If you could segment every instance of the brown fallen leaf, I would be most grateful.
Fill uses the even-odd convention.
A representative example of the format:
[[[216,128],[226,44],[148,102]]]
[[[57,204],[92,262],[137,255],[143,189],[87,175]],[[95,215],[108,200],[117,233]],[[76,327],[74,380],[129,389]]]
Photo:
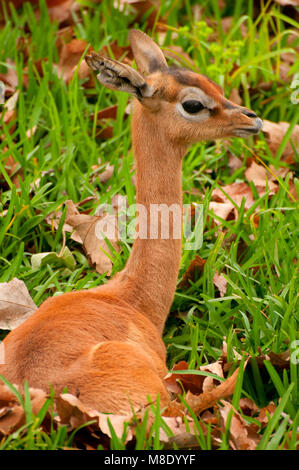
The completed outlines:
[[[228,418],[232,412],[233,414],[231,418],[229,431],[230,433],[231,447],[235,450],[255,450],[257,445],[262,437],[257,434],[256,429],[247,424],[243,417],[233,408],[232,404],[222,400],[222,406],[218,408],[223,421],[223,428],[225,429],[227,424]]]
[[[129,65],[132,65],[133,61],[133,54],[130,46],[119,46],[117,42],[115,41],[114,41],[109,44],[109,48],[108,46],[104,46],[99,52],[100,54],[104,56],[111,57],[111,51],[114,58],[116,60],[118,60],[123,62]]]
[[[299,0],[273,0],[277,3],[283,6],[299,6]]]
[[[211,373],[222,378],[224,378],[223,373],[222,361],[216,361],[216,362],[202,366],[201,365],[199,369],[202,371],[210,372]],[[208,376],[204,378],[204,380],[202,388],[203,392],[211,392],[214,388],[215,383],[215,379],[212,377]]]
[[[209,205],[209,209],[218,217],[224,220],[233,220],[238,218],[238,211],[234,204],[229,200],[231,199],[240,208],[243,198],[245,199],[244,209],[247,210],[255,203],[251,189],[247,183],[243,182],[236,182],[229,185],[227,185],[221,188],[215,188],[212,193],[212,200]],[[259,180],[264,182],[256,187],[259,196],[263,195],[266,190],[266,180]],[[270,181],[269,185],[274,193],[279,187]],[[221,225],[221,221],[215,219],[215,225]],[[230,199],[223,193],[226,192]]]
[[[156,0],[121,0],[122,3],[129,3],[133,6],[137,13],[137,15],[134,20],[137,24],[141,21],[145,14],[148,14],[149,10],[151,13],[147,16],[146,23],[147,29],[152,30],[155,26],[159,30],[163,29],[163,25],[166,24],[167,13],[164,14],[164,18],[160,16],[160,3]]]
[[[164,431],[160,429],[160,441],[164,442],[163,449],[168,450],[173,450],[175,445],[177,449],[201,449],[198,439],[195,434],[190,433],[185,431],[185,430],[180,432],[180,429],[175,427],[176,425],[173,417],[172,419],[175,423],[166,423],[171,430],[174,434],[174,436],[168,437]]]
[[[224,297],[225,293],[226,295],[227,285],[227,281],[223,276],[223,275],[216,272],[213,277],[213,282],[219,291],[221,297]]]
[[[229,16],[222,18],[221,21],[222,28],[224,33],[227,34],[230,32],[234,24],[234,19],[232,16]],[[245,22],[242,22],[240,25],[240,31],[243,37],[245,37],[248,32],[248,29]],[[217,22],[215,22],[215,27],[217,24]]]
[[[270,402],[268,405],[260,410],[259,413],[258,417],[256,419],[260,422],[263,427],[267,425],[269,421],[272,417],[276,409],[274,402]]]
[[[78,208],[90,201],[94,201],[98,202],[98,198],[95,196],[90,196],[76,203],[70,200],[67,201],[68,207],[68,212],[70,215],[74,215],[78,213]],[[58,210],[51,213],[45,218],[45,222],[51,226],[51,231],[57,230],[62,216],[62,210]],[[72,233],[70,238],[79,243],[83,243],[80,237],[74,233],[72,226],[64,222],[62,229],[63,232],[67,232]],[[47,171],[41,172],[42,177],[47,174],[51,174],[54,170],[49,170]],[[80,211],[84,214],[89,214],[92,210],[92,208]],[[40,178],[34,183],[36,187],[39,187],[40,182]]]
[[[164,443],[164,449],[173,449],[173,445],[176,444],[177,447],[181,449],[186,448],[198,448],[199,444],[196,438],[195,432],[192,425],[192,420],[187,417],[184,418],[188,421],[190,431],[188,433],[186,430],[186,423],[180,415],[176,417],[163,417],[163,420],[166,424],[173,434],[173,436],[169,437],[169,434],[165,432],[162,427],[159,431],[159,440]]]
[[[23,171],[18,162],[14,158],[11,154],[6,154],[9,150],[7,146],[2,149],[3,155],[3,161],[5,169],[12,182],[16,187],[20,188],[20,181],[19,179],[23,180]],[[2,113],[3,115],[3,122],[7,125],[9,129],[9,133],[12,134],[16,127],[16,123],[17,113],[16,109],[19,93],[18,89],[4,104]],[[7,183],[2,175],[0,175],[0,182],[5,187]],[[3,133],[0,138],[4,141],[6,139]]]
[[[91,425],[93,430],[99,430],[110,437],[112,437],[108,422],[108,419],[112,425],[117,436],[122,437],[124,429],[126,423],[131,421],[134,415],[122,415],[104,414],[87,406],[79,399],[71,394],[65,393],[58,396],[55,400],[56,409],[58,414],[57,421],[61,424],[65,424],[69,426],[69,429],[75,429],[84,424],[91,421],[95,422]],[[130,441],[133,437],[132,429],[129,429],[126,436],[126,442]]]
[[[33,301],[28,291],[24,282],[16,278],[7,283],[0,283],[0,329],[7,330],[11,330],[15,328],[25,321],[36,309],[37,307]]]
[[[47,222],[51,227],[52,231],[57,230],[62,216],[62,210],[61,212],[60,210],[50,214],[45,218],[45,222]],[[81,237],[71,232],[73,232],[73,226],[65,222],[62,228],[62,232],[68,232],[72,233],[71,238],[75,241],[79,243],[82,243]]]
[[[98,179],[102,184],[107,182],[113,176],[114,170],[114,165],[111,165],[108,163],[107,162],[105,170],[99,174]]]
[[[26,423],[26,416],[23,408],[12,391],[0,379],[0,407],[1,411],[0,416],[0,434],[5,436],[10,434]],[[37,415],[45,402],[47,396],[45,392],[39,389],[29,388],[29,392],[31,400],[31,407],[33,415]],[[16,386],[17,390],[23,395],[20,389]]]
[[[167,374],[164,379],[167,389],[171,392],[178,394],[182,392],[182,388],[186,391],[190,391],[195,394],[202,392],[203,383],[206,377],[201,375],[193,374],[187,374],[173,373],[174,371],[185,370],[189,370],[188,363],[184,361],[180,361],[180,362],[174,365],[171,373]],[[182,387],[179,384],[179,381],[182,385]]]
[[[230,397],[234,392],[235,387],[239,371],[239,367],[231,376],[211,391],[205,392],[199,395],[195,395],[190,392],[187,392],[186,401],[196,415],[199,415],[203,411],[210,408],[216,404],[218,400]],[[247,362],[246,362],[244,366],[245,367]]]
[[[52,22],[56,21],[60,24],[73,23],[73,17],[72,12],[76,13],[80,8],[80,4],[73,0],[47,0],[48,7],[48,11],[50,18]]]
[[[203,392],[211,391],[214,387],[216,379],[213,377],[192,373],[191,369],[189,374],[174,372],[177,371],[189,370],[188,363],[184,361],[181,361],[174,365],[171,372],[164,377],[164,381],[168,390],[173,393],[180,394],[184,391],[189,392],[189,391],[193,394],[200,394]],[[223,373],[221,360],[216,362],[199,367],[197,370],[211,373],[223,378]]]
[[[182,278],[181,282],[179,283],[179,287],[184,290],[190,288],[190,281],[194,282],[202,275],[204,267],[206,260],[204,260],[198,255],[197,254],[193,260],[190,263]],[[222,298],[225,295],[227,286],[227,282],[224,277],[220,274],[216,272],[213,277],[213,282],[215,286],[219,291]]]
[[[16,162],[12,155],[8,155],[7,157],[3,157],[4,159],[4,167],[13,184],[18,188],[20,187],[20,182],[19,177],[22,181],[23,177],[23,171],[18,162]],[[4,179],[4,178],[1,177],[0,182],[4,184],[4,186],[7,184]],[[3,150],[4,152],[8,151],[8,147],[4,147]]]
[[[0,73],[0,79],[5,85],[5,96],[8,95],[14,94],[18,85],[18,78],[17,74],[16,65],[11,59],[7,59],[6,63],[7,67],[7,72],[5,73]]]
[[[228,362],[228,356],[227,343],[225,339],[224,338],[222,348],[222,352],[221,359],[223,363],[223,368],[224,372],[228,372],[232,366],[232,365],[235,361],[238,365],[242,358],[242,357],[236,350],[235,348],[232,348],[231,353],[233,357],[233,361],[232,362]]]
[[[220,188],[215,188],[212,193],[212,197],[213,201],[224,203],[230,202],[228,198],[225,193],[240,207],[243,198],[245,198],[245,207],[246,209],[250,208],[254,201],[251,190],[247,184],[242,182],[236,182],[229,185],[224,186]]]
[[[0,419],[0,436],[2,435],[7,436],[13,432],[25,423],[25,417],[23,408],[19,405],[14,405],[12,406],[8,406],[2,409],[2,415]]]
[[[60,58],[59,62],[57,66],[57,70],[58,76],[62,78],[66,83],[70,82],[77,67],[80,59],[84,51],[89,52],[91,48],[87,42],[81,39],[72,39],[71,41],[63,45],[60,54]],[[84,72],[84,68],[88,69],[83,65],[80,72],[81,74],[80,78],[86,78]]]
[[[231,202],[219,202],[211,201],[209,205],[209,208],[211,212],[221,219],[226,220],[231,220],[235,215],[235,208]],[[214,219],[215,224],[217,225],[221,225],[221,221],[217,220],[219,219]]]
[[[262,131],[266,134],[266,137],[269,148],[273,155],[275,155],[279,147],[284,136],[288,129],[290,124],[287,122],[281,122],[277,123],[267,120],[263,120],[263,127]],[[294,147],[298,149],[299,147],[299,125],[296,125],[293,130],[289,140],[283,152],[282,157],[285,158],[295,153],[292,147],[291,142],[293,142]]]
[[[101,162],[100,157],[98,160],[98,164],[92,165],[92,173],[90,179],[91,182],[94,183],[100,182],[101,184],[105,183],[110,180],[113,175],[114,171],[114,165],[109,164],[107,161],[103,167],[103,163],[102,165]]]
[[[69,431],[77,428],[92,421],[88,428],[92,431],[99,431],[112,438],[108,422],[109,419],[118,437],[122,437],[125,425],[131,421],[134,415],[112,415],[101,413],[87,406],[80,400],[72,394],[65,393],[54,397],[54,421],[59,425],[67,425]],[[15,395],[9,388],[9,387],[0,380],[0,435],[7,436],[26,423],[26,415],[24,410]],[[42,390],[33,388],[29,388],[32,413],[37,415],[48,397],[46,393]],[[133,428],[128,428],[126,438],[126,442],[130,441],[133,437]],[[47,413],[45,420],[41,425],[47,427],[48,423],[51,419],[50,415]],[[15,384],[15,387],[24,400],[24,394],[22,388]]]
[[[255,359],[259,367],[264,367],[264,361],[270,361],[272,365],[278,368],[283,369],[289,369],[290,367],[290,351],[289,349],[281,353],[275,353],[271,351],[270,351],[266,353],[265,354],[260,351],[259,355],[255,356]]]
[[[118,105],[113,105],[111,106],[110,106],[100,110],[97,114],[96,119],[97,117],[97,123],[100,124],[102,119],[116,119],[117,115],[117,113]],[[94,120],[94,115],[93,112],[90,116],[91,120]]]
[[[65,222],[74,229],[72,237],[76,237],[77,241],[81,242],[86,253],[92,264],[96,266],[96,270],[101,274],[107,273],[107,275],[110,275],[112,271],[112,262],[109,256],[111,253],[110,249],[102,235],[104,234],[112,245],[115,251],[119,252],[117,218],[115,214],[109,214],[107,213],[103,216],[93,216],[84,214],[80,214],[72,201],[66,201],[68,210]]]
[[[1,113],[3,116],[3,120],[6,125],[8,125],[12,123],[16,120],[17,112],[17,104],[19,95],[19,91],[18,89],[15,93],[6,100],[4,104],[2,113]],[[11,134],[15,129],[15,124],[9,126],[9,130]],[[4,136],[0,138],[4,139]]]
[[[179,286],[182,289],[186,289],[191,286],[189,281],[195,282],[196,278],[201,276],[200,275],[202,274],[206,260],[204,260],[198,255],[196,255],[194,259],[191,261],[189,266],[184,274]]]
[[[253,182],[258,191],[261,196],[262,192],[266,190],[266,188],[270,189],[272,194],[278,190],[278,185],[275,183],[278,181],[278,177],[284,178],[289,171],[288,167],[282,167],[277,170],[271,165],[269,168],[271,170],[269,171],[263,166],[258,164],[254,161],[252,161],[249,167],[245,171],[245,175],[248,181]]]
[[[243,413],[244,414],[247,416],[252,416],[258,411],[258,407],[254,402],[252,399],[245,397],[246,398],[241,398],[239,401],[239,406]]]

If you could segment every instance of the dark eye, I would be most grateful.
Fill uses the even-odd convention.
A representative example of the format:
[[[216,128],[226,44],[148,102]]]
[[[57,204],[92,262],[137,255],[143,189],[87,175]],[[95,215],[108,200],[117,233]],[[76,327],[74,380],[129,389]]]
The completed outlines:
[[[194,114],[197,113],[203,109],[204,109],[204,107],[201,102],[200,102],[196,100],[188,100],[182,103],[183,108],[186,112],[190,114]]]

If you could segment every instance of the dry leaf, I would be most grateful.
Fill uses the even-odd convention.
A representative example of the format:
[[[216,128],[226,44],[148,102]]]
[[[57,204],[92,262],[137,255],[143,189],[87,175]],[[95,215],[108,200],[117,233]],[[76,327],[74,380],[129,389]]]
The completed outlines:
[[[102,165],[93,165],[92,167],[93,173],[91,179],[93,183],[98,181],[103,184],[107,182],[113,176],[114,170],[114,165],[110,165],[109,163],[106,163],[105,168],[103,171]]]
[[[89,44],[85,41],[81,39],[72,39],[72,41],[63,45],[61,50],[59,63],[57,66],[57,70],[59,77],[63,78],[66,83],[70,82],[73,76],[74,72],[78,65],[80,59],[84,51],[89,52],[90,48]],[[81,78],[82,76],[82,69],[81,71]],[[83,73],[84,79],[85,77]]]
[[[164,379],[166,386],[169,391],[177,394],[182,392],[182,388],[179,384],[179,381],[182,385],[182,386],[185,391],[190,391],[195,394],[197,393],[201,393],[202,389],[203,383],[206,377],[201,375],[191,374],[169,373]],[[188,370],[188,365],[185,361],[181,361],[173,366],[172,371]]]
[[[113,247],[118,253],[119,247],[117,242],[118,236],[117,218],[115,214],[107,214],[102,217],[83,214],[80,214],[71,201],[67,201],[68,212],[66,218],[66,223],[71,226],[74,230],[72,237],[76,237],[80,239],[84,249],[92,264],[95,264],[97,272],[101,274],[107,273],[107,275],[110,275],[112,271],[112,262],[108,256],[111,255],[110,249],[102,235],[102,231]]]
[[[134,8],[137,12],[137,16],[134,20],[137,24],[141,21],[145,14],[146,14],[150,11],[152,12],[148,16],[146,21],[147,29],[151,30],[155,27],[158,29],[163,29],[163,24],[166,24],[167,13],[165,13],[163,19],[159,13],[160,2],[152,0],[128,0],[124,0],[125,3],[130,3]]]
[[[222,383],[216,387],[211,391],[206,392],[199,395],[194,395],[190,392],[187,392],[186,399],[187,402],[194,412],[195,414],[199,415],[203,411],[210,408],[216,404],[218,400],[229,397],[233,395],[238,375],[239,369],[236,369],[232,376],[227,379]]]
[[[243,413],[244,414],[247,416],[252,416],[257,412],[258,408],[258,407],[254,402],[254,401],[246,397],[247,398],[241,398],[239,401],[239,406]]]
[[[217,216],[224,220],[231,220],[232,216],[234,216],[235,212],[235,209],[231,202],[223,203],[222,203],[211,201],[209,205],[209,209]],[[217,219],[215,219],[215,224],[217,225],[221,225],[221,221]]]
[[[262,193],[262,188],[266,189],[267,188],[274,191],[274,192],[278,189],[277,185],[273,182],[275,179],[262,165],[258,165],[255,161],[252,161],[249,167],[245,171],[245,175],[248,181],[252,181],[257,188],[260,189],[259,192],[260,196]]]
[[[234,205],[222,191],[220,188],[215,188],[212,193],[212,200],[209,205],[209,209],[217,216],[224,220],[228,220],[237,219],[238,215],[238,210]],[[235,204],[240,208],[243,198],[245,199],[244,209],[247,210],[255,203],[251,189],[245,182],[236,182],[221,188],[225,191]],[[263,186],[257,187],[257,191],[260,196],[265,193],[265,183]],[[222,221],[215,219],[215,224],[220,225]],[[272,186],[276,188],[276,184]]]
[[[218,376],[222,378],[224,378],[223,374],[222,361],[216,361],[216,362],[202,366],[200,366],[200,370],[203,371],[209,372]],[[202,388],[204,393],[207,392],[211,392],[214,388],[214,383],[215,379],[213,377],[207,376],[204,380]]]
[[[274,402],[270,402],[268,405],[260,410],[259,415],[256,419],[260,422],[262,426],[266,426],[273,415],[276,409]]]
[[[222,349],[222,356],[221,356],[223,364],[223,368],[224,372],[228,372],[230,369],[233,363],[234,362],[238,363],[241,361],[242,357],[235,349],[236,348],[232,348],[233,362],[227,362],[228,358],[227,357],[227,343],[224,339]]]
[[[219,291],[221,297],[222,297],[226,294],[227,286],[227,281],[223,276],[222,274],[219,274],[216,272],[213,277],[213,282]]]
[[[182,373],[173,373],[174,371],[178,371],[189,370],[188,363],[184,361],[180,361],[180,362],[174,365],[171,372],[163,379],[168,390],[173,393],[180,394],[183,390],[189,392],[193,394],[199,394],[203,392],[211,391],[214,387],[214,378],[209,376],[194,374],[190,369],[190,373],[186,374]],[[223,378],[223,373],[222,366],[221,362],[218,361],[198,368],[199,371],[205,371],[216,375]]]
[[[200,256],[196,255],[194,259],[191,261],[189,266],[184,274],[179,286],[182,289],[186,289],[191,286],[190,285],[189,281],[195,282],[196,278],[197,275],[199,278],[203,271],[206,260],[203,260]]]
[[[182,417],[179,416],[175,417],[163,417],[163,420],[174,435],[170,437],[162,428],[159,431],[159,438],[164,444],[164,449],[173,449],[173,444],[177,444],[176,445],[179,449],[188,448],[198,447],[198,441],[193,430],[192,421],[186,417],[187,421],[191,424],[190,429],[191,433],[186,431],[186,425]]]
[[[52,22],[57,21],[59,24],[68,22],[72,23],[73,19],[72,12],[77,12],[80,8],[80,4],[73,0],[47,0],[48,7],[48,11],[50,18]]]
[[[7,72],[5,73],[0,73],[0,79],[5,85],[5,94],[11,94],[15,92],[16,88],[18,85],[18,78],[16,69],[16,65],[11,59],[7,59],[6,63],[7,67]]]
[[[226,402],[222,402],[223,406],[219,407],[220,412],[223,422],[223,428],[225,429],[231,410],[233,411],[233,415],[230,422],[230,433],[231,445],[234,450],[255,450],[258,443],[261,437],[257,433],[253,428],[248,425],[242,417],[233,407],[230,403]]]
[[[8,157],[4,157],[4,166],[7,173],[11,179],[12,183],[18,188],[20,187],[20,182],[19,178],[23,179],[23,171],[19,163],[15,161],[13,157],[10,154]],[[9,148],[5,147],[4,146],[3,150],[5,153],[8,149]],[[2,183],[2,178],[0,179],[1,183]],[[3,183],[5,184],[5,182],[3,179]]]
[[[133,56],[132,51],[130,46],[119,46],[116,41],[114,41],[109,44],[109,49],[108,46],[104,46],[99,52],[100,54],[104,56],[111,57],[111,51],[115,59],[123,62],[129,65],[132,65],[133,61]]]
[[[21,426],[25,424],[26,418],[24,410],[16,398],[16,397],[7,386],[0,379],[0,407],[1,411],[0,416],[0,435],[8,435],[15,431]],[[33,414],[38,414],[44,403],[47,397],[45,392],[39,389],[29,388],[29,391],[31,399],[31,406]],[[20,392],[19,387],[15,387],[19,390]]]
[[[290,124],[286,122],[281,122],[277,123],[265,120],[263,122],[263,131],[266,135],[268,145],[273,155],[275,155],[279,147],[284,136],[288,129]],[[299,125],[296,125],[293,130],[290,139],[293,143],[294,147],[298,149],[299,147]],[[286,157],[294,154],[294,152],[291,144],[289,140],[283,152],[282,157]]]
[[[231,198],[239,207],[244,197],[245,199],[245,207],[246,209],[250,208],[254,201],[250,187],[245,183],[241,182],[237,182],[226,186],[224,186],[220,189],[221,188],[215,188],[212,193],[212,199],[217,202],[225,203],[230,202],[224,192]]]
[[[111,165],[108,163],[107,162],[105,170],[101,173],[100,174],[98,178],[101,183],[105,183],[113,176],[114,170],[114,165]]]
[[[113,105],[99,111],[97,114],[97,123],[100,124],[102,119],[116,119],[117,115],[117,113],[118,105]],[[94,120],[94,114],[91,114],[91,120]]]
[[[283,6],[299,6],[299,0],[273,0],[277,3]]]
[[[264,365],[264,361],[270,361],[272,365],[281,369],[289,369],[290,367],[290,351],[289,349],[281,353],[279,353],[269,352],[265,354],[260,353],[258,356],[255,356],[258,365],[263,367]]]
[[[87,406],[79,399],[72,394],[64,393],[55,399],[56,408],[58,415],[58,420],[60,424],[68,424],[70,429],[74,429],[90,421],[96,421],[92,426],[94,430],[99,429],[104,433],[111,437],[110,427],[109,429],[108,418],[118,437],[122,437],[125,424],[133,419],[133,415],[113,415],[101,413]],[[131,430],[129,430],[126,437],[126,442],[132,439],[133,435]]]
[[[16,278],[13,279],[13,280],[7,283],[0,283],[0,329],[11,330],[15,328],[25,321],[36,309],[37,307],[33,301],[28,291],[24,282]]]

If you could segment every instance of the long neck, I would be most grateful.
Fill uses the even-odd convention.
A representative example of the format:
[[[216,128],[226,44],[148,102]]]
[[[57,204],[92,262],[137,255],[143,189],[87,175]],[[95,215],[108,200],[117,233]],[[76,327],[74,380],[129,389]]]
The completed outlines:
[[[122,298],[146,314],[149,319],[154,323],[160,332],[162,332],[175,292],[181,256],[181,222],[182,210],[181,167],[182,157],[185,152],[185,148],[172,144],[167,139],[152,116],[146,112],[140,104],[136,102],[133,115],[132,130],[133,147],[136,164],[138,227],[139,236],[134,241],[130,257],[125,268],[117,277],[118,281],[124,281],[125,289],[122,293]],[[160,210],[163,215],[156,218]],[[147,229],[143,228],[147,221]],[[158,227],[155,223],[159,219]]]

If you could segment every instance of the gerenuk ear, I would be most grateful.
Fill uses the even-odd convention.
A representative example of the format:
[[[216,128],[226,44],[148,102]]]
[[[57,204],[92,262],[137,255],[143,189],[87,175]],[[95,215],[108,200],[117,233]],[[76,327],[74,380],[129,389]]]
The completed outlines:
[[[96,53],[92,52],[90,56],[85,56],[85,59],[89,67],[95,71],[99,72],[97,78],[102,84],[111,89],[131,93],[139,99],[146,97],[151,97],[152,91],[141,74],[132,67],[109,58],[103,57]]]
[[[165,70],[168,66],[165,58],[162,51],[158,45],[148,36],[144,33],[138,30],[131,30],[129,36],[131,46],[136,63],[139,71],[145,76],[158,70]]]

